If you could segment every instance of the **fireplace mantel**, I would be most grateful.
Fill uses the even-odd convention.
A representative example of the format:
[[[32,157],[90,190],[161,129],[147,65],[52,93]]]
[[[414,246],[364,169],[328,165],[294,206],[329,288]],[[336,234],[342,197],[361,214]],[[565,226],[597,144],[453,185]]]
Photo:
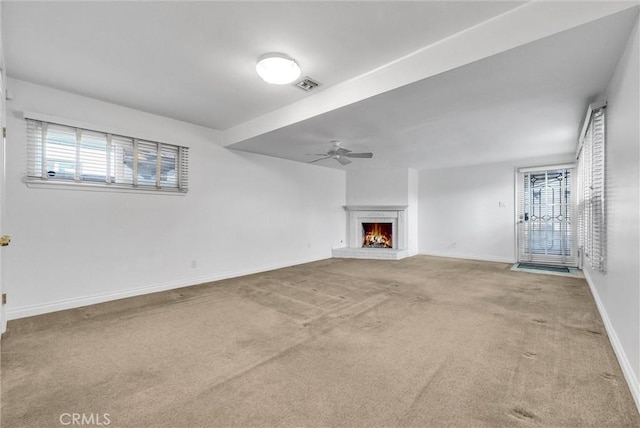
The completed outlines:
[[[406,218],[408,205],[348,205],[343,207],[347,214],[348,227],[347,234],[348,232],[347,240],[348,246],[344,248],[332,249],[333,257],[346,258],[387,259],[401,259],[408,256],[407,243],[407,223]],[[393,248],[362,248],[362,222],[388,222],[392,224],[393,230]]]
[[[385,205],[373,205],[369,206],[349,205],[343,206],[345,211],[403,211],[407,209],[408,205],[389,206]]]

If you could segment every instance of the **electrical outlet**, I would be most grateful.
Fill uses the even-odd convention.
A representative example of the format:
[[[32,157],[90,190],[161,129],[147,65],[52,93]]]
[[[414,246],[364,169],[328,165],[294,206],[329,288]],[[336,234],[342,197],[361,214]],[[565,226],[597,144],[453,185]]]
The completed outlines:
[[[192,260],[191,263],[191,268],[193,269],[197,268],[197,262],[196,260]]]
[[[7,295],[8,294],[4,293],[2,295],[2,303],[3,305],[7,303]]]

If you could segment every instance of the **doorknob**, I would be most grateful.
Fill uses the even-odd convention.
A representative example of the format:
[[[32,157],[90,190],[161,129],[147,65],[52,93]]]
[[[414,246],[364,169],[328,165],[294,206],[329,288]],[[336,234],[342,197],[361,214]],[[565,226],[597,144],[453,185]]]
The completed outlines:
[[[7,235],[4,235],[0,237],[0,246],[8,246],[11,240],[11,237]]]

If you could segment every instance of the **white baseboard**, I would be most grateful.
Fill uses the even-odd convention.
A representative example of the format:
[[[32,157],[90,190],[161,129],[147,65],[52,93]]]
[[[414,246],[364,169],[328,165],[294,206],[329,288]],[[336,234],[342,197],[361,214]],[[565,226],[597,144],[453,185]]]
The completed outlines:
[[[510,257],[492,256],[464,253],[449,252],[425,251],[427,252],[422,251],[418,254],[424,255],[441,257],[462,259],[484,261],[504,263],[516,263],[515,259]]]
[[[621,344],[612,323],[609,318],[605,308],[599,296],[589,272],[585,269],[583,272],[586,280],[589,286],[598,310],[602,319],[610,341],[632,395],[639,413],[640,413],[640,383],[635,375],[631,365]]]
[[[302,259],[279,263],[262,265],[257,267],[236,271],[223,272],[180,280],[156,284],[143,287],[112,292],[72,298],[38,304],[6,309],[5,315],[7,320],[12,320],[64,310],[126,298],[190,286],[263,272],[327,259],[331,256]]]

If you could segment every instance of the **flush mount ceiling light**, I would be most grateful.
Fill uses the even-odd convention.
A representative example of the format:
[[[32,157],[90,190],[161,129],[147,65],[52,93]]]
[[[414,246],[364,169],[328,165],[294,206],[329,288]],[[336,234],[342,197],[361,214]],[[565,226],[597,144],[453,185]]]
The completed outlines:
[[[271,53],[261,56],[256,66],[256,71],[261,78],[268,83],[275,84],[286,84],[291,83],[297,79],[301,73],[301,69],[294,59],[284,54],[278,53]]]

